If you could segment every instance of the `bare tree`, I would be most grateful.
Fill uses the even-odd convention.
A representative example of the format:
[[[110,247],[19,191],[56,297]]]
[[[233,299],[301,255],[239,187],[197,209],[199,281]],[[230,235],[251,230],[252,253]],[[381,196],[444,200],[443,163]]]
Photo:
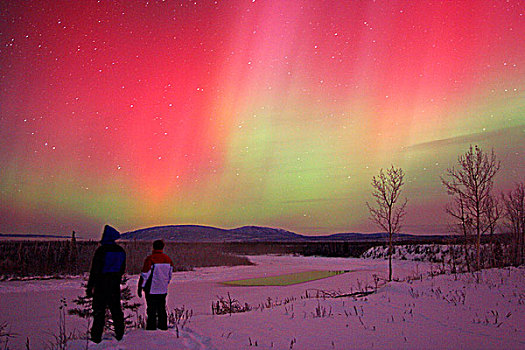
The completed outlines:
[[[502,199],[504,207],[504,215],[507,220],[507,224],[510,228],[513,236],[513,240],[512,259],[514,264],[519,265],[524,263],[525,218],[525,185],[523,182],[517,184],[514,189],[508,192],[508,194],[502,193]]]
[[[487,218],[488,232],[490,235],[491,246],[490,253],[490,267],[498,267],[504,259],[501,255],[500,248],[500,244],[494,235],[496,231],[498,222],[501,216],[501,202],[496,196],[490,195],[488,199],[487,206]]]
[[[465,260],[467,271],[471,271],[471,258],[469,254],[467,243],[469,238],[472,234],[472,221],[468,218],[466,213],[464,201],[462,197],[456,197],[454,201],[448,204],[445,208],[446,213],[447,213],[457,220],[451,225],[450,230],[463,236],[464,240],[464,244],[463,244]]]
[[[393,238],[393,234],[399,233],[401,227],[401,223],[404,216],[407,202],[406,197],[403,203],[397,205],[403,184],[404,173],[401,168],[395,168],[392,164],[391,168],[387,169],[385,173],[381,168],[378,176],[373,176],[371,184],[373,189],[372,194],[375,200],[375,205],[371,206],[368,202],[366,204],[370,213],[370,219],[374,222],[381,228],[387,232],[389,236],[389,246],[388,250],[389,262],[389,281],[392,281],[392,255],[393,249],[392,244]]]
[[[491,231],[495,226],[495,219],[494,211],[495,203],[491,193],[493,186],[493,180],[501,164],[497,161],[493,149],[489,155],[476,145],[470,147],[466,153],[458,157],[458,164],[457,168],[453,167],[446,170],[446,175],[448,180],[442,177],[441,180],[446,189],[448,194],[454,197],[454,202],[448,207],[447,212],[456,219],[460,218],[456,214],[461,213],[460,220],[465,226],[467,233],[472,232],[476,238],[476,269],[481,269],[480,247],[481,235]]]

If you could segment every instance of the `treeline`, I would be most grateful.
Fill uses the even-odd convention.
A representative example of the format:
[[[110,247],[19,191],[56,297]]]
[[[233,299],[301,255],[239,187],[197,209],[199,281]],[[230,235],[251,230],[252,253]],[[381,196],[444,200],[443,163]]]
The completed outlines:
[[[95,241],[88,241],[62,240],[60,241],[0,241],[0,278],[31,276],[52,276],[75,275],[89,272],[93,255],[99,243]],[[220,249],[215,244],[198,244],[166,242],[165,252],[172,258],[176,271],[190,270],[195,267],[247,265],[252,264],[248,258],[232,254]],[[152,252],[152,243],[145,241],[119,241],[120,245],[124,248],[127,254],[127,273],[136,274],[140,272],[145,257]]]
[[[218,249],[232,254],[253,255],[262,255],[269,254],[290,255],[314,256],[335,257],[360,257],[366,251],[372,247],[383,244],[382,242],[360,242],[338,241],[317,241],[313,242],[235,242],[215,243]]]
[[[314,256],[337,257],[359,257],[370,248],[384,243],[383,241],[363,242],[345,242],[341,241],[315,242],[248,242],[192,243],[171,242],[167,241],[165,251],[173,260],[176,270],[180,271],[189,270],[195,267],[244,265],[251,264],[248,258],[240,255],[261,255],[268,254]],[[72,239],[56,241],[0,241],[0,254],[3,258],[0,262],[0,278],[8,278],[14,276],[45,276],[78,275],[89,271],[92,257],[98,245],[97,241],[76,241]],[[135,241],[119,241],[120,245],[124,248],[127,254],[127,273],[132,274],[139,273],[145,257],[151,253],[152,245],[150,241]],[[398,244],[408,243],[400,241]]]
[[[204,245],[211,245],[222,251],[233,254],[248,255],[264,255],[268,254],[285,255],[317,256],[328,257],[348,257],[359,258],[371,248],[388,245],[388,239],[377,239],[379,240],[361,241],[329,241],[299,242],[235,242],[213,243],[198,243]],[[419,239],[396,239],[393,243],[394,246],[412,246],[427,245],[446,246],[455,245],[460,246],[471,245],[475,237],[463,237],[458,235],[454,236],[435,236],[433,237],[423,236]],[[512,240],[512,234],[496,234],[483,236],[481,242],[493,246],[504,246],[508,247]]]

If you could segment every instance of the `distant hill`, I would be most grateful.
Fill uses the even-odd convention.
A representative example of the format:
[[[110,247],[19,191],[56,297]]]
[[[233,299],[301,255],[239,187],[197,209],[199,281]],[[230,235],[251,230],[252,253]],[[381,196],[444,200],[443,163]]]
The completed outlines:
[[[280,229],[268,228],[264,227],[248,226],[232,229],[222,229],[208,226],[192,225],[173,225],[169,226],[162,226],[143,229],[121,234],[121,239],[134,240],[148,240],[163,239],[167,241],[192,242],[241,242],[245,241],[249,242],[264,241],[298,241],[305,240],[306,236],[299,235],[292,232]]]
[[[193,225],[169,225],[142,229],[130,232],[123,233],[120,239],[131,240],[151,240],[162,239],[166,241],[189,242],[290,242],[313,241],[382,241],[388,239],[388,234],[384,233],[374,233],[370,234],[356,233],[340,233],[324,236],[306,236],[282,229],[256,226],[247,226],[231,229],[224,229],[207,226]],[[395,236],[396,239],[407,240],[423,240],[444,238],[446,236],[419,236],[407,234],[400,234]]]

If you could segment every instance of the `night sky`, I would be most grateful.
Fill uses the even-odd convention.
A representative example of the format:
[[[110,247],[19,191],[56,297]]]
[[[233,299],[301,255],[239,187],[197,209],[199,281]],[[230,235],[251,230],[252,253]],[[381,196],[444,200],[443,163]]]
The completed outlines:
[[[0,4],[0,233],[68,234],[75,229],[82,237],[98,237],[105,222],[123,231],[164,224],[201,224],[227,228],[248,225],[279,227],[305,234],[379,231],[369,220],[365,202],[372,200],[370,180],[381,169],[394,164],[407,172],[404,194],[409,200],[404,233],[445,233],[448,219],[442,210],[448,199],[439,178],[472,143],[489,151],[493,148],[502,165],[496,180],[496,191],[507,190],[525,177],[525,1],[298,1],[292,0],[162,1],[9,1]]]

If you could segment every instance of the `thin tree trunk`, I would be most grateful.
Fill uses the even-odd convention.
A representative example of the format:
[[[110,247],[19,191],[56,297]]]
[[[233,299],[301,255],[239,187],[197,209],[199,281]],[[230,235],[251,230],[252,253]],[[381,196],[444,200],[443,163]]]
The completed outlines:
[[[392,279],[392,248],[393,250],[392,243],[392,234],[390,231],[389,236],[389,281],[393,280]]]
[[[470,272],[471,272],[470,258],[469,255],[467,239],[465,236],[465,240],[463,246],[464,248],[465,260],[467,267],[467,271]]]
[[[476,269],[479,270],[481,269],[480,250],[480,234],[477,235],[476,244]]]
[[[468,248],[469,243],[468,242],[468,229],[465,220],[466,220],[465,216],[463,200],[460,198],[461,219],[462,228],[464,235],[464,242],[463,246],[464,248],[465,260],[467,267],[467,271],[469,272],[471,271],[470,258]]]
[[[389,281],[392,281],[392,256],[390,253],[389,258]]]
[[[481,216],[479,206],[479,199],[477,193],[478,191],[476,186],[476,269],[477,271],[481,270],[481,256],[480,252],[481,232],[480,228],[481,226]]]
[[[521,233],[519,233],[519,245],[518,250],[519,248],[519,263],[520,265],[524,263],[523,259],[525,244],[525,220],[522,219],[521,225],[521,229],[517,231]]]

